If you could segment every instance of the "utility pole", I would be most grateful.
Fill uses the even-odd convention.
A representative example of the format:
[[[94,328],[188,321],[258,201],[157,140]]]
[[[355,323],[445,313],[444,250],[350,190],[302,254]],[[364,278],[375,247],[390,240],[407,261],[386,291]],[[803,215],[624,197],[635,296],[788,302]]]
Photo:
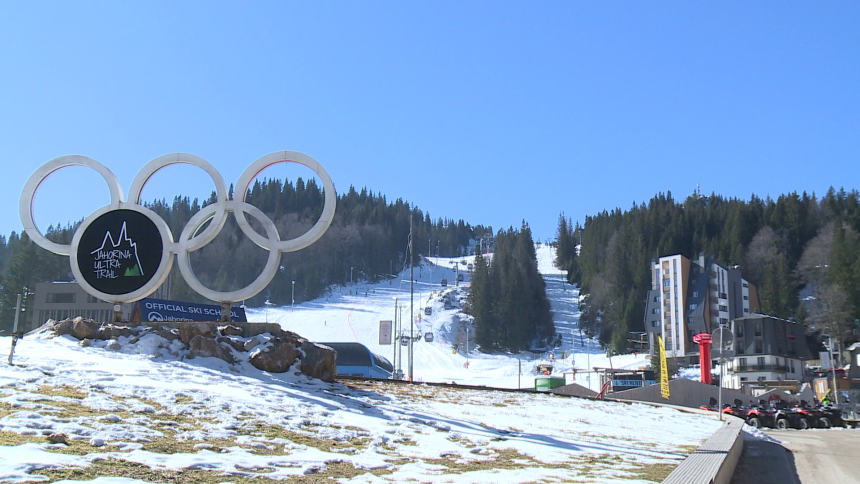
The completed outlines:
[[[413,306],[414,284],[414,274],[413,251],[413,215],[410,211],[410,229],[409,242],[410,264],[410,326],[409,349],[409,372],[408,381],[413,381],[413,338],[414,310]]]
[[[17,299],[14,319],[12,336],[13,336],[11,347],[8,359],[8,364],[11,366],[13,363],[13,358],[14,350],[16,346],[17,342],[21,335],[18,331],[19,315],[21,307],[22,298],[21,293],[17,294]]]
[[[400,322],[400,333],[398,337],[398,344],[401,344],[402,338],[403,327],[402,326],[402,313],[403,305],[399,306]],[[402,371],[402,347],[398,352],[398,359],[397,366],[400,374]]]
[[[394,341],[393,342],[393,355],[392,362],[396,362],[398,340],[397,333],[397,297],[394,297],[395,303],[394,321],[393,336]]]
[[[838,393],[836,375],[836,362],[834,358],[833,351],[833,344],[832,335],[828,335],[829,337],[829,348],[831,363],[831,369],[833,377],[833,385],[834,403],[838,406]]]
[[[431,249],[431,240],[433,239],[428,239],[428,257],[432,256]],[[432,288],[433,279],[432,276],[432,270],[433,264],[431,261],[429,271],[430,269],[430,282]]]
[[[295,288],[295,280],[292,280],[292,292],[291,301],[292,299],[291,306],[291,312],[294,311],[294,304],[295,300],[294,296]]]

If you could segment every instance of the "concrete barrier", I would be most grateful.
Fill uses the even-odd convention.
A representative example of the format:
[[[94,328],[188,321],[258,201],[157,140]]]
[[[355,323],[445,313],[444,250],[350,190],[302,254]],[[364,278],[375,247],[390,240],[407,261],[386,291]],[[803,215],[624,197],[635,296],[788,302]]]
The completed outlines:
[[[688,457],[664,480],[662,484],[729,484],[732,479],[734,472],[743,449],[743,438],[742,429],[744,421],[736,417],[726,415],[726,424],[716,432],[700,447]]]

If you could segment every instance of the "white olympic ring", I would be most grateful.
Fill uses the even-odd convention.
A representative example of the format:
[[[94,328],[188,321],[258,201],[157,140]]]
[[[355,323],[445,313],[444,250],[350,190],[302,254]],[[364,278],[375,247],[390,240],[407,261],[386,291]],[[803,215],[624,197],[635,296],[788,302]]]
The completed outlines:
[[[57,254],[69,256],[72,271],[80,285],[91,295],[109,302],[129,302],[141,299],[154,291],[166,280],[173,262],[173,253],[177,256],[180,273],[193,290],[213,301],[234,302],[252,297],[264,289],[274,277],[278,269],[281,253],[302,250],[320,239],[332,223],[336,206],[336,194],[333,182],[323,167],[316,160],[302,153],[290,151],[278,151],[261,157],[247,167],[240,177],[235,190],[242,194],[242,200],[230,200],[225,183],[219,172],[207,161],[197,156],[185,153],[174,153],[158,157],[144,166],[134,179],[126,202],[119,182],[113,173],[99,162],[85,156],[71,155],[56,158],[39,167],[28,180],[23,190],[19,204],[19,214],[26,233],[39,246]],[[85,280],[78,266],[78,245],[85,230],[101,215],[117,209],[130,210],[144,215],[157,227],[162,240],[163,252],[157,269],[149,281],[137,290],[124,294],[107,294],[93,287]],[[274,222],[259,209],[245,202],[246,192],[259,173],[268,167],[278,163],[297,163],[312,169],[322,182],[324,191],[324,206],[321,216],[314,226],[301,236],[288,240],[281,240]],[[76,231],[71,244],[58,244],[47,239],[37,228],[33,213],[33,200],[43,181],[59,170],[70,166],[84,166],[98,171],[109,185],[111,203],[95,211],[83,221]],[[269,251],[267,262],[261,274],[250,284],[244,288],[228,292],[215,291],[206,287],[198,280],[191,267],[189,254],[211,242],[220,232],[227,220],[226,212],[232,212],[241,230],[258,246]],[[158,214],[140,204],[143,189],[152,176],[161,169],[174,164],[189,164],[203,169],[211,177],[216,189],[216,202],[206,206],[191,218],[183,229],[178,240],[174,241],[169,226]],[[266,231],[266,237],[261,236],[251,227],[245,213],[256,219]],[[196,233],[206,222],[210,224],[200,233]]]

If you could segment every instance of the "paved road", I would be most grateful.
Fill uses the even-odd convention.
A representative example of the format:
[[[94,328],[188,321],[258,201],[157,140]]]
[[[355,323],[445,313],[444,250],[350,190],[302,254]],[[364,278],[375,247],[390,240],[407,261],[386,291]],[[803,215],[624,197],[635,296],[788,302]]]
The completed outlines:
[[[731,484],[815,484],[860,483],[860,429],[831,429],[829,430],[789,430],[785,431],[767,430],[769,436],[782,441],[782,445],[758,440],[745,440],[743,453],[739,462]]]
[[[793,461],[797,476],[802,484],[860,483],[860,429],[831,429],[829,430],[795,430],[779,431],[769,430],[765,433],[783,442],[782,446],[786,449],[789,462]]]

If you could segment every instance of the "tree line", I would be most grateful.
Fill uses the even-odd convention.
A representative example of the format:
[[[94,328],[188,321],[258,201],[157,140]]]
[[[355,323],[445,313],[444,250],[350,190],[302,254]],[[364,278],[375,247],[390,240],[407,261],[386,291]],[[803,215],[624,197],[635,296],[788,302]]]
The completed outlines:
[[[319,241],[302,251],[282,254],[278,274],[263,292],[245,302],[249,305],[260,306],[267,302],[278,305],[290,304],[292,296],[292,281],[295,281],[295,301],[300,302],[321,296],[333,285],[343,285],[352,280],[378,281],[396,274],[408,264],[407,251],[411,220],[416,262],[423,254],[450,257],[464,255],[471,249],[470,241],[492,235],[492,227],[472,226],[461,220],[437,218],[434,222],[429,214],[399,198],[390,203],[382,194],[350,186],[346,192],[339,194],[333,223]],[[233,290],[248,285],[262,272],[268,253],[255,245],[244,235],[232,216],[212,242],[191,254],[193,271],[204,285],[218,291]],[[3,286],[0,292],[0,329],[11,328],[17,294],[41,281],[72,279],[67,257],[55,255],[35,245],[26,234],[13,233],[8,238],[0,237],[0,272]],[[300,178],[295,182],[267,179],[255,181],[244,199],[262,211],[276,224],[282,241],[299,236],[315,224],[323,209],[324,194],[313,178],[307,181]],[[201,201],[178,195],[170,202],[164,199],[144,204],[165,219],[176,240],[188,220],[201,209],[216,200],[214,191],[208,199]],[[195,302],[207,302],[189,288],[174,264],[169,278],[171,299]],[[46,238],[61,243],[69,243],[79,222],[62,227],[51,226],[45,232]],[[258,222],[249,216],[252,228],[265,235]],[[234,196],[232,185],[228,195]]]
[[[482,255],[480,249],[476,254],[469,298],[472,312],[475,319],[475,341],[483,351],[496,350],[516,352],[535,347],[543,347],[554,342],[555,331],[549,302],[546,295],[544,280],[538,271],[535,248],[529,226],[524,221],[521,230],[500,230],[495,237],[495,250],[491,257]]]
[[[757,286],[763,313],[800,321],[811,330],[827,331],[845,342],[851,342],[856,319],[860,318],[860,193],[830,188],[823,197],[796,192],[765,199],[752,195],[750,200],[693,194],[680,202],[673,199],[671,193],[658,194],[647,203],[635,204],[628,210],[615,209],[587,217],[582,228],[561,214],[557,231],[557,264],[568,271],[570,282],[580,284],[584,297],[582,321],[584,329],[618,352],[626,349],[629,332],[644,331],[645,296],[651,284],[650,267],[652,259],[676,253],[692,259],[703,250],[727,267],[739,265],[745,278]],[[581,241],[580,254],[576,255],[576,245]]]

